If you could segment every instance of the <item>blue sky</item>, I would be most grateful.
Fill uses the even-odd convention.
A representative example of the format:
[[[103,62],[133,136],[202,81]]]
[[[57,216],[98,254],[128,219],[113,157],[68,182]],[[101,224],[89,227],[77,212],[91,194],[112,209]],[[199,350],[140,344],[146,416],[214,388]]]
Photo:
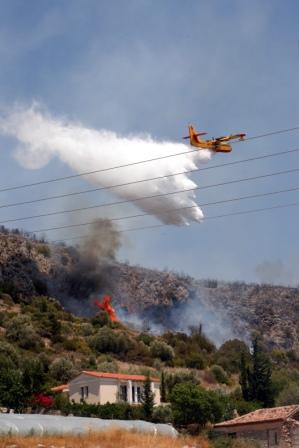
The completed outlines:
[[[179,141],[186,132],[186,124],[191,122],[214,135],[222,135],[234,131],[244,131],[252,135],[299,125],[299,108],[298,93],[299,63],[298,2],[230,0],[226,1],[130,0],[126,1],[78,0],[0,0],[0,108],[4,109],[18,103],[28,105],[37,100],[54,115],[63,116],[97,129],[106,128],[123,134],[148,133],[158,139]],[[151,267],[173,269],[199,277],[212,277],[226,280],[267,281],[298,284],[298,207],[253,215],[219,219],[184,228],[166,227],[162,229],[135,233],[127,237],[120,258]],[[0,136],[1,185],[5,186],[68,174],[71,170],[57,159],[38,171],[27,171],[11,157],[17,142]],[[299,166],[298,153],[291,155],[197,173],[192,177],[202,185]],[[200,191],[197,198],[200,203],[299,185],[297,173],[254,182]],[[211,163],[222,163],[260,154],[299,147],[298,132],[237,144],[230,155],[217,155]],[[268,198],[250,200],[230,205],[203,208],[207,216],[299,200],[296,192]],[[39,195],[73,190],[88,185],[82,180],[64,185],[58,184],[32,191],[1,193],[0,204]],[[1,211],[1,218],[45,211],[46,205]],[[25,223],[26,229],[59,223],[57,219]],[[131,224],[144,225],[151,221],[144,218]]]

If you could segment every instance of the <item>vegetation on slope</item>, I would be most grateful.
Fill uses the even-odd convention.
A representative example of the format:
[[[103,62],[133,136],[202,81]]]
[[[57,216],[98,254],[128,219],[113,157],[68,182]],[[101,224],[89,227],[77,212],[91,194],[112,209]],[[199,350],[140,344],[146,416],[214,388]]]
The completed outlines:
[[[251,354],[246,344],[237,338],[224,342],[218,349],[205,335],[200,324],[189,328],[188,333],[169,330],[158,336],[146,331],[136,330],[121,323],[111,323],[105,313],[93,313],[91,317],[80,317],[64,309],[61,303],[65,297],[69,298],[69,288],[75,286],[86,294],[91,286],[97,284],[99,272],[93,272],[94,278],[89,277],[83,285],[74,279],[77,252],[63,247],[50,248],[45,242],[30,240],[21,235],[0,235],[0,345],[0,405],[23,411],[29,407],[39,411],[43,407],[55,407],[64,413],[78,415],[94,415],[108,418],[115,414],[120,418],[149,418],[161,422],[173,421],[179,426],[193,423],[199,405],[203,407],[201,424],[231,418],[236,410],[241,414],[262,406],[268,406],[274,403],[289,404],[298,397],[299,379],[298,371],[299,361],[296,349],[279,348],[266,342],[265,348],[261,343],[257,357]],[[67,382],[83,369],[129,373],[151,374],[163,377],[163,399],[172,405],[156,408],[151,416],[142,414],[143,409],[134,410],[126,404],[108,405],[104,407],[70,403],[61,396],[47,402],[51,387]],[[189,278],[167,273],[156,273],[151,271],[150,278],[155,279],[155,285],[144,306],[154,309],[151,301],[156,301],[157,284],[162,292],[164,282],[166,295],[160,304],[155,305],[158,310],[166,305],[165,300],[169,293],[173,294],[173,302],[183,299],[194,283]],[[117,285],[119,289],[126,278],[127,289],[140,288],[137,272],[146,274],[142,268],[132,268],[117,263],[104,272],[106,277],[120,269],[127,273]],[[198,404],[188,420],[179,413],[185,411],[179,395]],[[219,284],[209,280],[203,287],[210,291],[209,299],[215,304]],[[51,298],[50,289],[55,290],[53,285],[55,278],[61,292],[66,278],[65,295],[57,296],[61,301]],[[248,286],[239,284],[239,294],[248,294]],[[295,295],[290,300],[295,308]],[[254,302],[251,290],[250,305]],[[238,311],[246,309],[244,303]],[[66,276],[66,265],[69,270]]]

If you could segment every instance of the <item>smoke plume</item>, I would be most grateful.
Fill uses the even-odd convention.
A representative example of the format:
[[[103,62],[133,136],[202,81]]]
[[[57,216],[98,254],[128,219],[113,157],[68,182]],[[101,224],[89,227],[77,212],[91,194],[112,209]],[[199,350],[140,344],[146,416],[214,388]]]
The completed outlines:
[[[105,263],[114,261],[118,250],[121,246],[121,234],[110,220],[106,219],[97,219],[92,224],[89,230],[89,234],[86,239],[83,239],[79,247],[81,258],[92,260],[96,263]]]
[[[112,167],[188,151],[188,147],[184,144],[165,141],[157,141],[148,136],[134,136],[122,137],[111,131],[91,129],[68,121],[54,118],[46,112],[42,111],[38,105],[34,104],[31,108],[15,108],[11,111],[4,114],[0,119],[0,133],[10,136],[18,140],[19,146],[15,153],[15,157],[22,166],[29,169],[38,169],[46,165],[52,158],[57,157],[69,166],[75,173],[104,169]],[[186,171],[196,169],[201,161],[210,159],[211,155],[209,151],[197,151],[191,153],[127,167],[85,176],[87,181],[97,186],[104,187],[155,177],[162,176],[158,180],[135,184],[117,188],[113,188],[112,192],[125,200],[133,201],[143,196],[148,196],[196,187],[196,183],[189,178]],[[164,223],[178,225],[187,224],[191,221],[199,221],[204,217],[201,209],[196,205],[194,191],[157,198],[139,200],[135,204],[142,210],[154,216]],[[166,177],[179,171],[185,174],[173,177]],[[169,212],[169,209],[179,208],[195,207]]]
[[[114,280],[113,271],[117,252],[121,245],[121,235],[112,222],[107,219],[98,219],[90,226],[88,237],[84,239],[76,249],[73,248],[57,249],[59,268],[55,273],[55,281],[49,281],[49,290],[55,297],[59,297],[65,308],[77,314],[82,315],[94,314],[95,311],[93,301],[94,296],[110,293],[111,286]],[[65,257],[61,258],[61,250]]]

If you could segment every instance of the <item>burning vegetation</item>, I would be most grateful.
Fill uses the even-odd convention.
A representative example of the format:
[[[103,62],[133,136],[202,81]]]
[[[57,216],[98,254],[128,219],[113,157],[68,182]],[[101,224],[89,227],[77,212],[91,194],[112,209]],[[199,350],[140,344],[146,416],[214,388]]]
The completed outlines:
[[[119,321],[116,314],[115,310],[112,306],[111,302],[112,300],[111,296],[105,295],[102,299],[101,301],[97,300],[94,302],[97,307],[101,310],[107,313],[111,322],[117,322]]]

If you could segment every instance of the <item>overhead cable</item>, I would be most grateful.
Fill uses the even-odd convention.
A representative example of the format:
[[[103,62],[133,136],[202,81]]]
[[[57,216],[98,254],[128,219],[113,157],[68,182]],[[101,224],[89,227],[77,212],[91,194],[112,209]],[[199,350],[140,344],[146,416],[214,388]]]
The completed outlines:
[[[0,188],[0,192],[4,192],[37,186],[45,184],[67,180],[99,173],[133,166],[141,164],[169,158],[192,153],[198,152],[198,149],[193,149],[178,153],[170,154],[149,159],[114,166],[90,171],[83,172],[71,175],[54,178],[25,184],[4,187]],[[299,129],[299,125],[298,127],[296,127],[280,130],[270,132],[249,137],[245,138],[242,142],[255,139],[263,138],[274,135],[294,131]],[[241,141],[230,142],[235,144]]]

